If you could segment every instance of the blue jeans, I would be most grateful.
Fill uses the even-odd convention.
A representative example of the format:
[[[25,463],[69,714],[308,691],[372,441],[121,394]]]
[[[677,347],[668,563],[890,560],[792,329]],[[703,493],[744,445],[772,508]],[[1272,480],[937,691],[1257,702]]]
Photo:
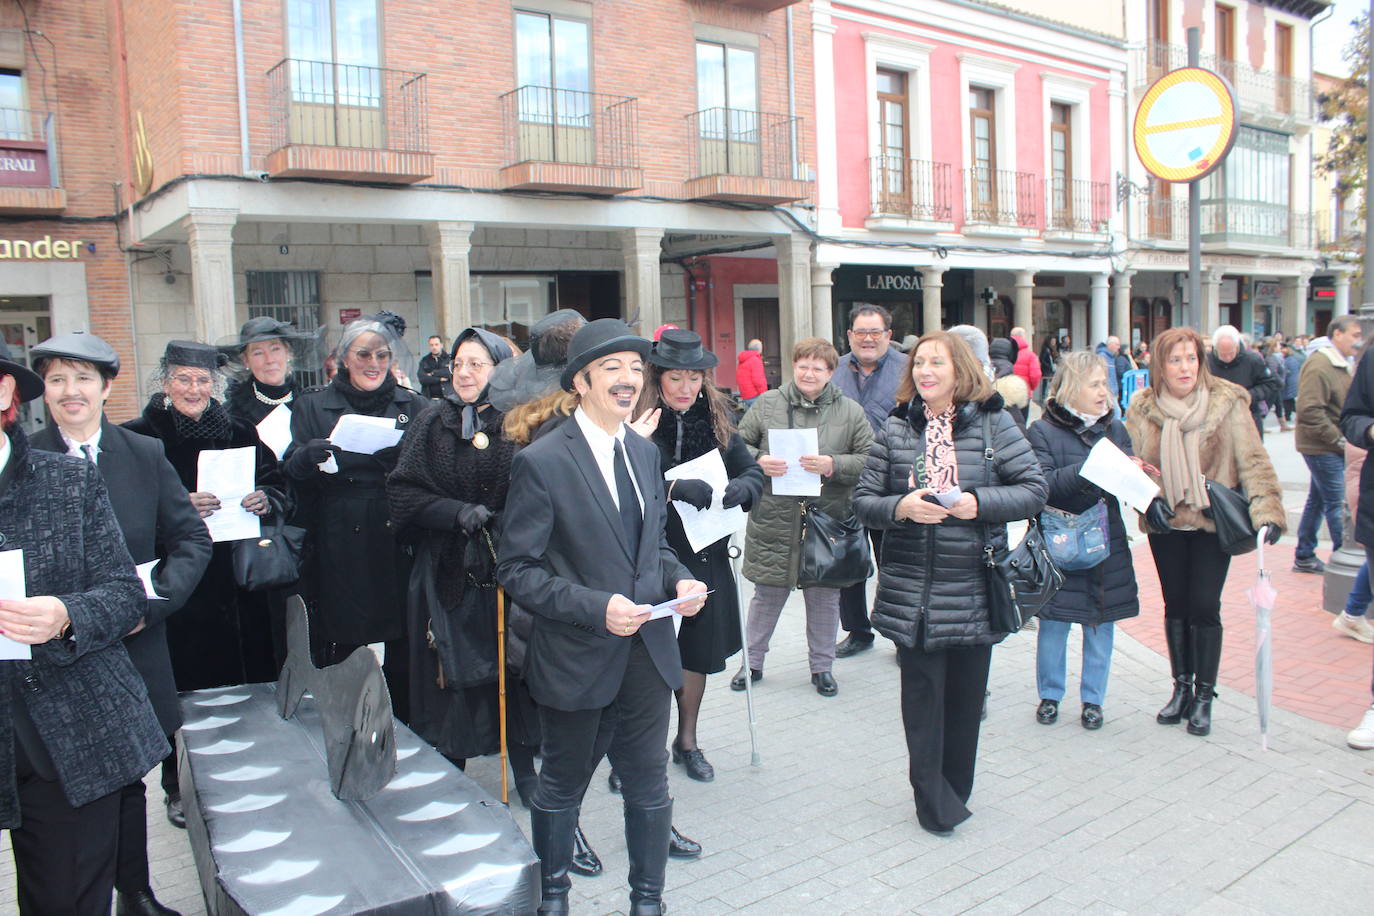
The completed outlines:
[[[1318,455],[1302,454],[1310,473],[1309,493],[1298,528],[1297,559],[1314,557],[1321,520],[1325,516],[1332,543],[1333,551],[1341,546],[1343,531],[1344,463],[1343,456],[1327,454]]]
[[[1362,565],[1357,574],[1346,602],[1344,613],[1352,617],[1364,617],[1370,605],[1374,600],[1374,593],[1371,589],[1368,561]]]
[[[1071,623],[1041,619],[1039,623],[1036,661],[1039,698],[1059,702],[1065,694],[1067,644]],[[1083,660],[1080,685],[1081,702],[1102,705],[1107,687],[1114,636],[1114,623],[1108,622],[1095,627],[1080,626],[1083,637]]]

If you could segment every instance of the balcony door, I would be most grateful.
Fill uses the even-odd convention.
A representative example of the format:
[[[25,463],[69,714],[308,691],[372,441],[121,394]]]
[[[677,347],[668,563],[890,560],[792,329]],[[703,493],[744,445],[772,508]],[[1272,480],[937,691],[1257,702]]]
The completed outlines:
[[[912,210],[911,178],[908,152],[909,134],[907,111],[907,75],[901,72],[879,69],[876,74],[879,147],[877,161],[878,209],[880,213],[910,214]]]
[[[519,125],[518,160],[590,164],[596,162],[596,139],[591,95],[590,28],[586,21],[540,13],[520,11],[516,13],[516,67],[518,90],[517,108]]]
[[[1052,225],[1057,228],[1070,229],[1075,225],[1072,189],[1071,106],[1060,103],[1051,103],[1050,144],[1051,203]]]
[[[384,111],[377,0],[286,0],[289,65],[290,108],[288,136],[289,143],[357,148],[387,148],[386,116]]]
[[[1218,3],[1215,8],[1215,23],[1216,33],[1215,44],[1218,72],[1234,85],[1235,77],[1235,9]]]
[[[1291,26],[1283,23],[1275,23],[1275,57],[1277,76],[1276,103],[1279,113],[1287,114],[1293,112],[1293,30]]]
[[[978,87],[969,87],[970,152],[972,219],[979,222],[997,222],[998,211],[997,156],[995,136],[995,90]]]
[[[1148,77],[1151,83],[1170,69],[1169,39],[1170,35],[1170,0],[1147,0],[1147,34],[1148,42],[1147,57]]]
[[[696,45],[698,110],[697,117],[699,171],[702,176],[719,174],[753,176],[762,174],[762,131],[758,101],[757,56],[753,50],[716,42],[698,41]]]

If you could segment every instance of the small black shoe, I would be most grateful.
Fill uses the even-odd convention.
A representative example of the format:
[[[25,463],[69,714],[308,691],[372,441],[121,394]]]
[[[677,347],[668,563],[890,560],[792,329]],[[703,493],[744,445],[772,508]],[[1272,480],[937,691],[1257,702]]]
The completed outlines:
[[[150,889],[147,889],[129,893],[119,892],[117,896],[116,916],[181,916],[180,913],[160,903]]]
[[[846,658],[858,654],[871,648],[874,643],[873,635],[863,636],[856,633],[852,633],[835,646],[835,658]]]
[[[621,780],[617,773],[612,769],[608,777],[608,787],[610,792],[617,795],[621,793]]]
[[[746,688],[744,668],[742,668],[732,679],[730,683],[731,689],[735,691],[744,691]],[[750,673],[750,678],[753,683],[757,683],[763,679],[763,671],[756,669],[749,669]]]
[[[1322,574],[1325,569],[1325,563],[1315,556],[1295,558],[1292,569],[1297,572],[1316,574]]]
[[[597,854],[590,846],[580,825],[574,831],[574,850],[570,866],[570,870],[577,874],[588,877],[594,877],[600,875],[603,870],[603,865]]]
[[[832,697],[836,695],[838,691],[838,686],[831,672],[812,673],[811,680],[816,687],[817,693],[824,697]]]
[[[689,777],[699,782],[712,782],[715,777],[714,769],[704,756],[703,752],[698,748],[687,750],[681,748],[675,742],[672,747],[672,762],[683,765]]]
[[[682,835],[674,825],[671,829],[671,838],[669,848],[669,856],[675,858],[696,858],[702,855],[702,845]]]
[[[923,830],[932,835],[937,837],[946,838],[953,836],[954,832],[953,828],[936,828],[928,826],[924,824],[920,824]]]
[[[1083,727],[1088,730],[1096,730],[1101,728],[1104,722],[1104,718],[1101,706],[1097,704],[1085,703],[1082,710],[1081,717],[1081,722]]]
[[[186,830],[186,821],[180,793],[166,795],[164,800],[167,820],[175,827]]]
[[[1042,699],[1036,711],[1036,721],[1043,725],[1049,725],[1053,724],[1057,721],[1059,704],[1057,700]]]

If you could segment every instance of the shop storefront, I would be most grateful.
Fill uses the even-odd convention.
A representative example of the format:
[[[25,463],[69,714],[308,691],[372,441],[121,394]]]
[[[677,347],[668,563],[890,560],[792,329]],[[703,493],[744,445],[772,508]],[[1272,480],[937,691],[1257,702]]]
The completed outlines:
[[[922,309],[923,297],[920,269],[912,267],[842,266],[834,270],[832,294],[833,312],[832,338],[843,352],[847,348],[845,332],[848,328],[848,316],[853,307],[862,303],[881,305],[892,313],[892,339],[900,342],[906,335],[922,333]]]

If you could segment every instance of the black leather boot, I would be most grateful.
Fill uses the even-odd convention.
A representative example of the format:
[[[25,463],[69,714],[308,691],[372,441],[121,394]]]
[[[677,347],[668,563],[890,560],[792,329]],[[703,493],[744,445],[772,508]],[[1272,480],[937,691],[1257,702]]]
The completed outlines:
[[[571,861],[571,869],[574,873],[588,877],[594,877],[600,875],[603,870],[603,865],[596,852],[590,845],[579,823],[574,833],[574,849]]]
[[[662,899],[671,833],[673,805],[671,801],[664,805],[655,807],[625,807],[626,840],[629,863],[630,905],[629,916],[661,916],[664,911]]]
[[[569,913],[568,896],[572,881],[568,876],[574,849],[574,839],[580,812],[579,808],[546,810],[532,803],[530,807],[532,845],[541,862],[541,901],[537,913],[558,916]]]
[[[1196,674],[1196,691],[1188,719],[1187,732],[1200,737],[1208,735],[1211,729],[1211,710],[1219,668],[1222,644],[1222,627],[1193,627],[1190,636]]]
[[[116,916],[182,916],[178,912],[160,903],[150,888],[138,891],[126,893],[121,891],[117,895]]]
[[[1186,621],[1167,617],[1165,621],[1166,640],[1174,682],[1173,694],[1168,702],[1157,714],[1157,722],[1161,724],[1178,724],[1188,715],[1193,695],[1193,670],[1188,641],[1188,627]]]

